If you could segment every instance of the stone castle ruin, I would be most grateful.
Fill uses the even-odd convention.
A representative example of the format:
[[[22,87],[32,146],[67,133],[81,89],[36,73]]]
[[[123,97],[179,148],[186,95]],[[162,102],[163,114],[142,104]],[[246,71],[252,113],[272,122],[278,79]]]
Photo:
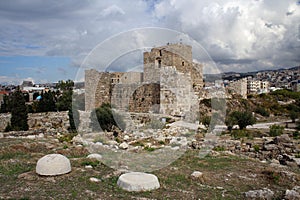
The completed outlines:
[[[153,48],[148,52],[144,52],[144,72],[99,72],[93,69],[85,71],[85,105],[86,111],[90,111],[100,106],[104,103],[109,103],[113,105],[118,109],[129,112],[142,113],[155,113],[174,116],[187,117],[191,111],[197,109],[200,93],[203,87],[203,80],[202,65],[194,62],[192,58],[192,46],[181,44],[167,44],[169,45]]]

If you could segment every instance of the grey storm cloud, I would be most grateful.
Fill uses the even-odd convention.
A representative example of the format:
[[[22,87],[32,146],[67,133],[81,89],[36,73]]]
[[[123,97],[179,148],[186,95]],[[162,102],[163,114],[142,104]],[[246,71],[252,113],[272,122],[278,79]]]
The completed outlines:
[[[84,58],[95,46],[111,36],[134,28],[153,27],[161,27],[168,28],[188,34],[198,42],[218,64],[222,70],[251,71],[255,69],[278,67],[290,67],[299,65],[300,40],[299,42],[300,5],[298,1],[292,0],[276,0],[272,1],[264,0],[218,0],[214,1],[206,0],[134,0],[130,1],[116,0],[107,1],[57,0],[42,1],[38,0],[11,0],[7,1],[0,1],[0,22],[1,26],[0,33],[0,56],[22,55],[53,56],[66,56],[71,57],[72,65],[78,67]],[[122,61],[126,62],[122,57]]]

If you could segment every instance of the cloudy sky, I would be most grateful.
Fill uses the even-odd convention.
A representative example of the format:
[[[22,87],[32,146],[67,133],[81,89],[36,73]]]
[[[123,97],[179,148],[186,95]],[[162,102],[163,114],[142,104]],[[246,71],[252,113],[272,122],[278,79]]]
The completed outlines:
[[[20,83],[23,79],[32,80],[37,83],[44,82],[52,82],[60,80],[73,79],[85,57],[99,44],[114,35],[134,29],[148,27],[158,27],[170,29],[184,33],[188,35],[199,43],[207,52],[221,71],[238,71],[242,72],[266,69],[300,66],[300,1],[294,0],[219,0],[215,1],[207,0],[108,0],[49,0],[45,1],[39,0],[1,0],[0,5],[0,83]]]

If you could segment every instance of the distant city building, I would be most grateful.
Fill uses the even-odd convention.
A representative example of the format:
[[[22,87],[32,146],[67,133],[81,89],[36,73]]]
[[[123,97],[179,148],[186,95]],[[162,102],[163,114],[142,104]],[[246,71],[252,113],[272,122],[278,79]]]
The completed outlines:
[[[292,91],[299,92],[300,92],[300,80],[295,80],[297,81],[292,81],[291,83],[291,87]]]
[[[1,104],[3,103],[3,101],[5,95],[9,95],[9,92],[7,91],[0,91],[0,106],[1,108]]]
[[[32,81],[27,81],[25,79],[21,85],[21,89],[23,89],[25,87],[33,87],[34,85]]]
[[[255,94],[268,93],[269,91],[269,89],[270,85],[268,81],[263,81],[250,78],[248,78],[247,83],[247,93],[250,94]]]
[[[229,83],[228,87],[232,94],[237,94],[243,96],[241,97],[247,99],[247,79],[245,78],[243,78],[236,81],[233,81],[229,82]]]

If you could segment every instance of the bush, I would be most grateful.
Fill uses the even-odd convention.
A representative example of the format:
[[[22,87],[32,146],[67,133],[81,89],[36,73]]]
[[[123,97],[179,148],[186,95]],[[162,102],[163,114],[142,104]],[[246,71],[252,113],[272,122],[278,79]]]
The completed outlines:
[[[155,129],[155,130],[159,129],[163,129],[165,126],[165,125],[161,120],[152,118],[151,121],[146,124],[146,128]]]
[[[293,138],[296,139],[300,139],[300,135],[299,131],[295,131],[294,133],[293,131]]]
[[[200,119],[200,122],[206,127],[208,127],[211,121],[211,117],[206,115],[204,116]]]
[[[255,151],[255,152],[259,152],[260,148],[258,145],[254,145],[253,147]]]
[[[125,121],[124,123],[123,117],[119,114],[113,111],[110,105],[111,104],[102,104],[101,106],[91,113],[92,125],[93,130],[98,131],[113,131],[114,126],[115,127],[117,127],[121,130],[124,130],[126,126]],[[100,124],[100,128],[99,126]]]
[[[270,115],[270,114],[265,108],[261,107],[257,107],[255,111],[255,113],[262,115],[260,116],[269,117]]]
[[[283,127],[279,125],[273,124],[275,125],[271,125],[270,128],[269,136],[270,135],[272,137],[278,136],[283,134],[284,127]]]
[[[234,139],[246,138],[253,139],[254,136],[252,132],[245,130],[232,130],[231,135]]]
[[[290,110],[289,116],[293,123],[295,123],[296,119],[299,117],[299,113],[292,110],[291,112]]]

